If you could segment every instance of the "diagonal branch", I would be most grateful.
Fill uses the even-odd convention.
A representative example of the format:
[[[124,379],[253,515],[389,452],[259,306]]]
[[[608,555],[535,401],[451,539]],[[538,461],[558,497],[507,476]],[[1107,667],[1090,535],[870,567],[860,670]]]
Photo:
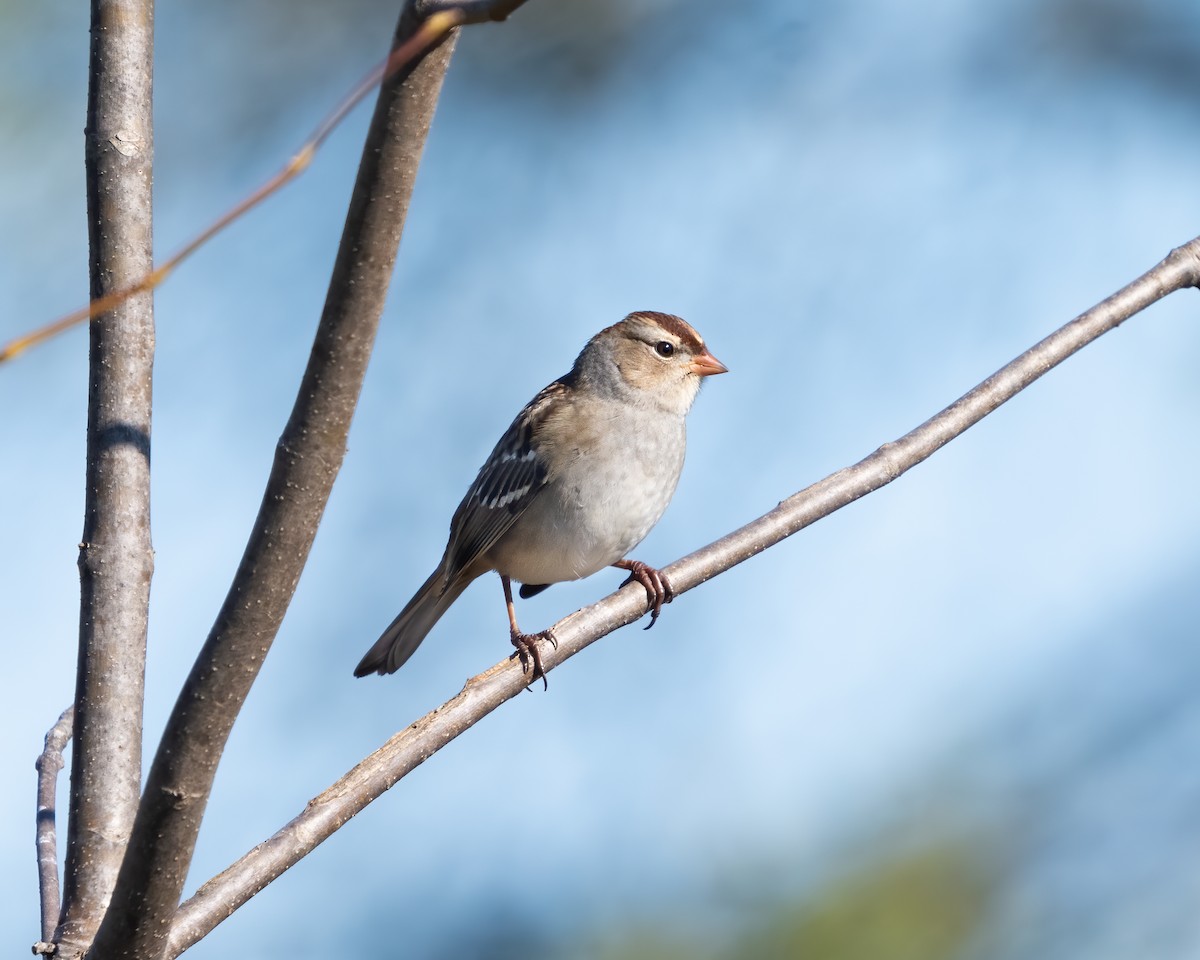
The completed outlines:
[[[74,705],[64,711],[46,735],[43,751],[35,762],[38,778],[35,839],[37,854],[41,911],[41,940],[34,948],[34,953],[52,953],[56,949],[51,942],[57,925],[60,910],[56,822],[58,773],[64,768],[63,752],[72,735],[74,719]]]
[[[76,956],[91,942],[109,902],[138,805],[141,778],[143,692],[149,596],[153,562],[150,529],[150,444],[152,373],[155,339],[152,297],[142,294],[93,319],[90,332],[85,514],[79,554],[81,597],[70,800],[61,925],[56,936],[61,956]],[[85,151],[91,297],[100,298],[140,277],[151,267],[153,128],[152,122],[153,0],[93,0]]]
[[[900,439],[886,444],[860,462],[835,473],[781,502],[773,511],[665,568],[677,596],[759,553],[836,510],[895,480],[1084,346],[1166,295],[1187,287],[1200,287],[1200,241],[1199,237],[1178,248],[1153,269],[1029,349],[957,401]],[[399,733],[308,804],[296,818],[203,886],[179,910],[170,929],[167,957],[173,958],[205,935],[430,756],[524,689],[529,679],[516,664],[506,660],[470,680],[458,695]],[[553,625],[557,648],[543,650],[542,657],[548,671],[597,640],[646,613],[645,590],[634,583]]]
[[[165,950],[167,926],[177,907],[219,758],[235,719],[273,641],[291,599],[345,452],[346,438],[381,315],[418,166],[453,45],[453,38],[400,69],[382,85],[364,150],[322,317],[292,413],[277,446],[274,464],[253,530],[224,604],[173,709],[153,763],[110,907],[96,937],[91,956],[157,957]],[[393,45],[397,48],[421,26],[410,0],[403,7]]]

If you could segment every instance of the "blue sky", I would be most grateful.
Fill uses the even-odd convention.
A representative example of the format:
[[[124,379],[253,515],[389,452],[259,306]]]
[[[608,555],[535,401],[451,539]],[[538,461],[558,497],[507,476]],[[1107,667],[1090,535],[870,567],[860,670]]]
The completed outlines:
[[[708,384],[691,415],[688,462],[672,508],[635,555],[662,565],[771,508],[780,499],[906,432],[1050,331],[1200,233],[1195,105],[1171,80],[1200,49],[1197,14],[1184,4],[955,3],[741,4],[658,2],[524,18],[471,31],[457,53],[421,171],[396,278],[343,468],[295,601],[222,761],[190,888],[281,825],[356,760],[508,652],[498,583],[476,583],[399,675],[353,681],[352,666],[439,559],[450,515],[486,452],[523,402],[568,365],[589,335],[634,308],[664,309],[689,318],[732,372]],[[622,630],[552,674],[549,694],[521,697],[429,762],[194,950],[199,958],[238,947],[325,957],[383,916],[420,956],[451,950],[457,926],[515,913],[547,936],[645,915],[698,924],[721,879],[780,860],[792,883],[817,884],[831,861],[894,815],[896,798],[936,788],[950,806],[1027,810],[1019,784],[1048,784],[1036,810],[1062,811],[1080,794],[1114,853],[1071,860],[1080,876],[1120,875],[1148,860],[1163,889],[1178,889],[1200,835],[1194,816],[1164,834],[1153,810],[1132,815],[1122,796],[1192,797],[1198,781],[1185,750],[1124,762],[1114,718],[1152,710],[1165,682],[1186,703],[1196,607],[1200,387],[1195,295],[1180,293],[1106,336],[901,480],[674,603],[652,633]],[[146,727],[151,747],[236,567],[315,327],[366,120],[360,110],[302,180],[201,252],[159,292],[153,499],[155,548]],[[46,729],[72,696],[86,389],[86,336],[75,332],[0,370],[5,435],[3,579],[10,668],[0,679],[8,733],[0,744],[4,939],[19,947],[35,938],[32,762]],[[253,6],[232,38],[220,13],[164,5],[159,13],[157,249],[167,253],[282,163],[387,40],[393,11],[363,1],[334,30]],[[0,40],[0,128],[15,148],[0,158],[1,338],[76,306],[86,292],[81,150],[86,29],[82,12],[43,11]],[[1200,935],[1180,912],[1112,893],[1110,932],[1087,955],[1121,957],[1146,929],[1171,957],[1195,951]],[[523,625],[546,625],[619,584],[617,572],[555,589],[521,606]],[[1054,869],[1032,853],[1004,908],[1015,911]],[[1045,956],[1045,944],[995,935],[992,956]],[[1191,743],[1200,718],[1174,713],[1160,743]],[[1042,910],[1070,916],[1086,883],[1065,883]],[[1041,821],[1050,843],[1080,821],[1066,813]],[[1077,754],[1089,758],[1067,784],[1050,774]],[[1097,690],[1078,710],[1055,690]]]

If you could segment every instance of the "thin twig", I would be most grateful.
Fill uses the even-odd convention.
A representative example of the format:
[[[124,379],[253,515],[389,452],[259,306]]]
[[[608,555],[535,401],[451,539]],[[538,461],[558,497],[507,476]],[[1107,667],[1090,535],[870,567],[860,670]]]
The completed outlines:
[[[58,775],[64,766],[63,752],[72,735],[74,716],[74,705],[65,710],[46,734],[44,749],[34,764],[38,774],[35,840],[37,855],[41,913],[41,942],[34,947],[35,953],[45,953],[53,950],[52,939],[58,922],[60,907],[60,897],[56,824],[56,791]]]
[[[124,286],[94,299],[86,305],[0,346],[0,364],[45,341],[111,309],[137,295],[154,290],[184,261],[214,236],[304,172],[328,137],[373,88],[414,62],[443,39],[453,29],[462,25],[502,20],[527,0],[467,0],[461,4],[450,1],[433,3],[426,0],[416,14],[423,19],[418,28],[363,79],[318,125],[310,137],[279,171],[200,232],[172,256]]]
[[[754,556],[823,517],[899,477],[1078,350],[1154,302],[1179,289],[1200,286],[1200,242],[1200,237],[1177,249],[1152,270],[1040,342],[924,424],[858,462],[797,493],[757,520],[665,568],[677,596]],[[172,959],[200,939],[421,763],[526,687],[529,678],[514,661],[504,661],[468,681],[461,693],[399,733],[309,803],[299,815],[220,874],[203,884],[192,898],[180,906],[171,926],[167,956]],[[552,629],[558,645],[541,653],[546,670],[552,669],[598,639],[645,615],[647,598],[641,585],[632,584],[558,622]]]

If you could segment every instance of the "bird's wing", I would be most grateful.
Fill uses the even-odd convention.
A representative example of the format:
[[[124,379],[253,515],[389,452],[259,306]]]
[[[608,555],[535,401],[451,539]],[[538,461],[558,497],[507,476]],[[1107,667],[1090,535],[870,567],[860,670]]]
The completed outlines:
[[[544,388],[521,412],[501,438],[453,516],[444,567],[445,582],[450,582],[487,552],[511,527],[527,508],[547,481],[548,470],[533,441],[538,427],[569,387],[561,379]]]

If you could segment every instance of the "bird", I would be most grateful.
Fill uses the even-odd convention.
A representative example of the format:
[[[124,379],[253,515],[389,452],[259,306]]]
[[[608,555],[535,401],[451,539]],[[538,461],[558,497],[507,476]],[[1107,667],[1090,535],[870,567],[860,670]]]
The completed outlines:
[[[525,635],[517,625],[511,583],[519,581],[521,598],[532,597],[554,583],[582,579],[610,566],[624,570],[646,589],[651,628],[673,593],[667,578],[657,569],[626,556],[658,522],[672,498],[682,470],[686,445],[685,419],[706,377],[727,372],[692,326],[676,315],[640,310],[601,330],[586,343],[569,373],[546,386],[522,410],[501,437],[452,517],[448,542],[439,565],[356,666],[355,677],[392,674],[406,662],[441,617],[473,581],[491,570],[499,574],[506,603],[512,644],[531,685],[540,677],[547,686],[539,645],[542,640],[558,645],[550,630]]]

